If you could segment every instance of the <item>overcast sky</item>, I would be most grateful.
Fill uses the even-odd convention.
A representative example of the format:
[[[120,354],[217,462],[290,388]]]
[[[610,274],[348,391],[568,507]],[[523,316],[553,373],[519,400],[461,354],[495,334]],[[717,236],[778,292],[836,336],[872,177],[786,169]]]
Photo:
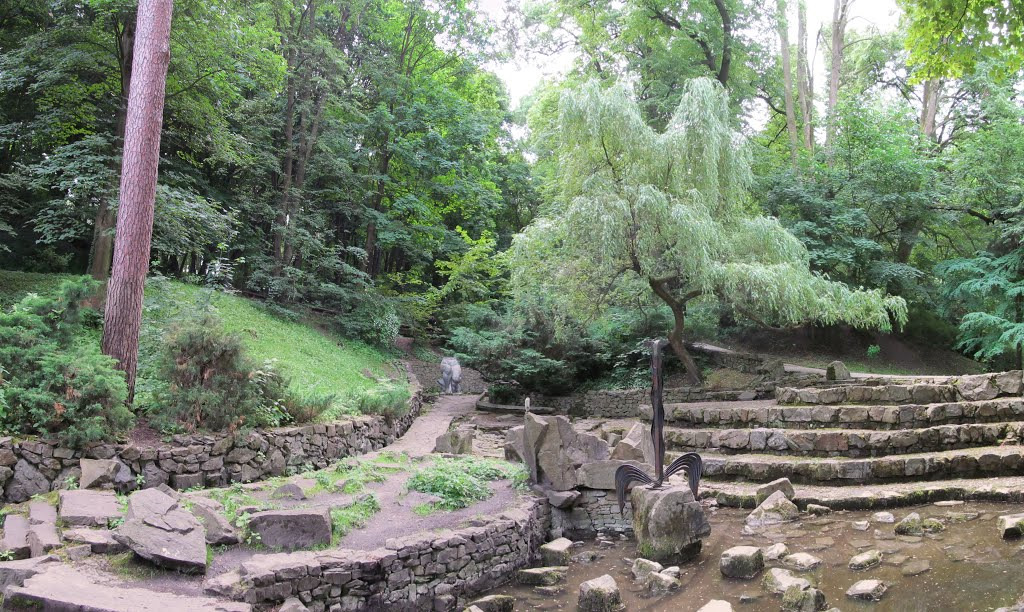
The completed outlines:
[[[572,65],[572,54],[564,54],[556,57],[520,58],[507,62],[489,66],[506,84],[514,107],[545,78],[562,74]],[[854,30],[863,29],[873,24],[884,32],[896,27],[900,12],[894,0],[853,0],[849,27]],[[808,28],[813,37],[822,25],[831,22],[833,6],[832,0],[807,0]],[[481,8],[495,17],[502,15],[504,0],[479,0]],[[820,42],[817,56],[814,62],[816,84],[824,83],[824,61]],[[791,40],[795,45],[797,24],[795,14],[795,2],[790,2],[792,16],[790,20]],[[812,40],[809,45],[812,52],[816,48]]]

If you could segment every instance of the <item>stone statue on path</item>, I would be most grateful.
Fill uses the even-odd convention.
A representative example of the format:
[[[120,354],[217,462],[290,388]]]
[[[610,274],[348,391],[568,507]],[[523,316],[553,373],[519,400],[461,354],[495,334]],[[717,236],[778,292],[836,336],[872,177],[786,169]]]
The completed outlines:
[[[458,394],[461,390],[461,367],[457,359],[453,357],[444,357],[441,362],[441,378],[437,381],[441,389],[441,392],[447,394]]]

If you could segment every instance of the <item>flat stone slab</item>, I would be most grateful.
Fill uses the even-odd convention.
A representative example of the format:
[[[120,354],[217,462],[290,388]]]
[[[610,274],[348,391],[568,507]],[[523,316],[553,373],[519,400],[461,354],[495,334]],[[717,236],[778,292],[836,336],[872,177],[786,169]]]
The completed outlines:
[[[105,529],[81,528],[76,528],[63,531],[63,537],[66,542],[74,544],[85,544],[90,546],[92,553],[99,554],[116,554],[125,550],[125,546],[116,541],[111,530]]]
[[[757,575],[764,568],[764,557],[761,549],[753,546],[736,546],[724,551],[720,559],[720,571],[725,576],[731,578],[749,579]]]
[[[104,612],[167,612],[171,610],[187,610],[191,612],[252,612],[249,604],[223,601],[205,597],[187,596],[136,588],[119,587],[101,584],[69,567],[59,565],[26,579],[23,586],[13,586],[8,589],[6,602],[27,607],[35,606],[46,610]]]
[[[115,494],[109,491],[77,490],[59,492],[59,516],[64,525],[92,527],[107,527],[110,521],[121,517],[122,513]]]
[[[555,566],[553,567],[545,567],[522,569],[517,572],[517,580],[520,584],[538,586],[550,586],[565,581],[568,568],[565,566]]]
[[[28,518],[22,515],[16,514],[7,514],[4,519],[4,533],[3,538],[0,542],[0,548],[5,551],[9,551],[14,558],[24,558],[28,556],[30,552],[28,537],[30,525]]]
[[[28,537],[28,541],[30,548],[30,553],[32,557],[38,557],[61,545],[61,540],[56,527],[55,523],[44,523],[31,525],[30,526]]]
[[[541,546],[540,551],[542,560],[546,566],[564,566],[569,564],[573,544],[572,540],[562,537]]]
[[[251,517],[248,526],[249,531],[259,535],[261,544],[268,547],[290,551],[331,544],[332,526],[328,508],[319,509],[273,510],[254,513]]]
[[[151,488],[133,493],[129,498],[126,521],[114,531],[114,539],[129,548],[137,555],[157,565],[186,572],[205,572],[207,563],[205,533],[203,526],[192,514],[178,507],[177,500],[156,489]]]
[[[56,508],[45,501],[41,500],[34,500],[29,503],[29,521],[31,525],[44,524],[56,524],[57,518],[57,513]]]
[[[870,601],[877,601],[881,600],[887,590],[887,586],[884,582],[877,580],[861,580],[856,583],[847,590],[846,594],[848,598]]]
[[[784,565],[793,569],[800,571],[810,571],[822,565],[822,560],[816,556],[803,552],[798,552],[786,556],[781,559]]]
[[[0,594],[9,586],[21,586],[29,578],[61,562],[55,554],[46,556],[14,561],[0,562]]]

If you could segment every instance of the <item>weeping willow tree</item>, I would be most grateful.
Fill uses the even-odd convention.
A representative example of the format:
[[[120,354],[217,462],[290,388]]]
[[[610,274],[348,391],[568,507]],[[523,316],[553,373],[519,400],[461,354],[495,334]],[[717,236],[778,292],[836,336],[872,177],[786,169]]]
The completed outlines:
[[[890,330],[893,323],[904,324],[908,315],[904,300],[874,291],[855,290],[810,271],[808,251],[773,218],[753,215],[748,190],[751,180],[750,161],[740,135],[732,129],[727,96],[722,87],[707,77],[690,81],[667,128],[660,134],[646,125],[629,89],[621,85],[603,90],[595,81],[562,96],[559,109],[557,148],[559,170],[552,208],[515,238],[510,254],[513,292],[519,300],[545,303],[560,324],[587,319],[609,306],[636,303],[637,295],[665,302],[675,319],[668,338],[693,383],[700,383],[700,374],[684,345],[687,304],[701,296],[718,300],[759,324],[794,325],[805,322],[848,323],[857,327]]]

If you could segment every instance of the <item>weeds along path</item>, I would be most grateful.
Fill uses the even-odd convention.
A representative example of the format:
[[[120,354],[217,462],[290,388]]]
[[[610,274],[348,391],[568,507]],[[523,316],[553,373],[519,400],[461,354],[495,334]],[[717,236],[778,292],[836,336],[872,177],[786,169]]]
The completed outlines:
[[[443,395],[430,405],[425,414],[420,415],[412,424],[403,436],[391,444],[378,451],[404,452],[412,456],[426,455],[432,452],[437,438],[448,429],[452,421],[457,417],[473,412],[479,395]]]

